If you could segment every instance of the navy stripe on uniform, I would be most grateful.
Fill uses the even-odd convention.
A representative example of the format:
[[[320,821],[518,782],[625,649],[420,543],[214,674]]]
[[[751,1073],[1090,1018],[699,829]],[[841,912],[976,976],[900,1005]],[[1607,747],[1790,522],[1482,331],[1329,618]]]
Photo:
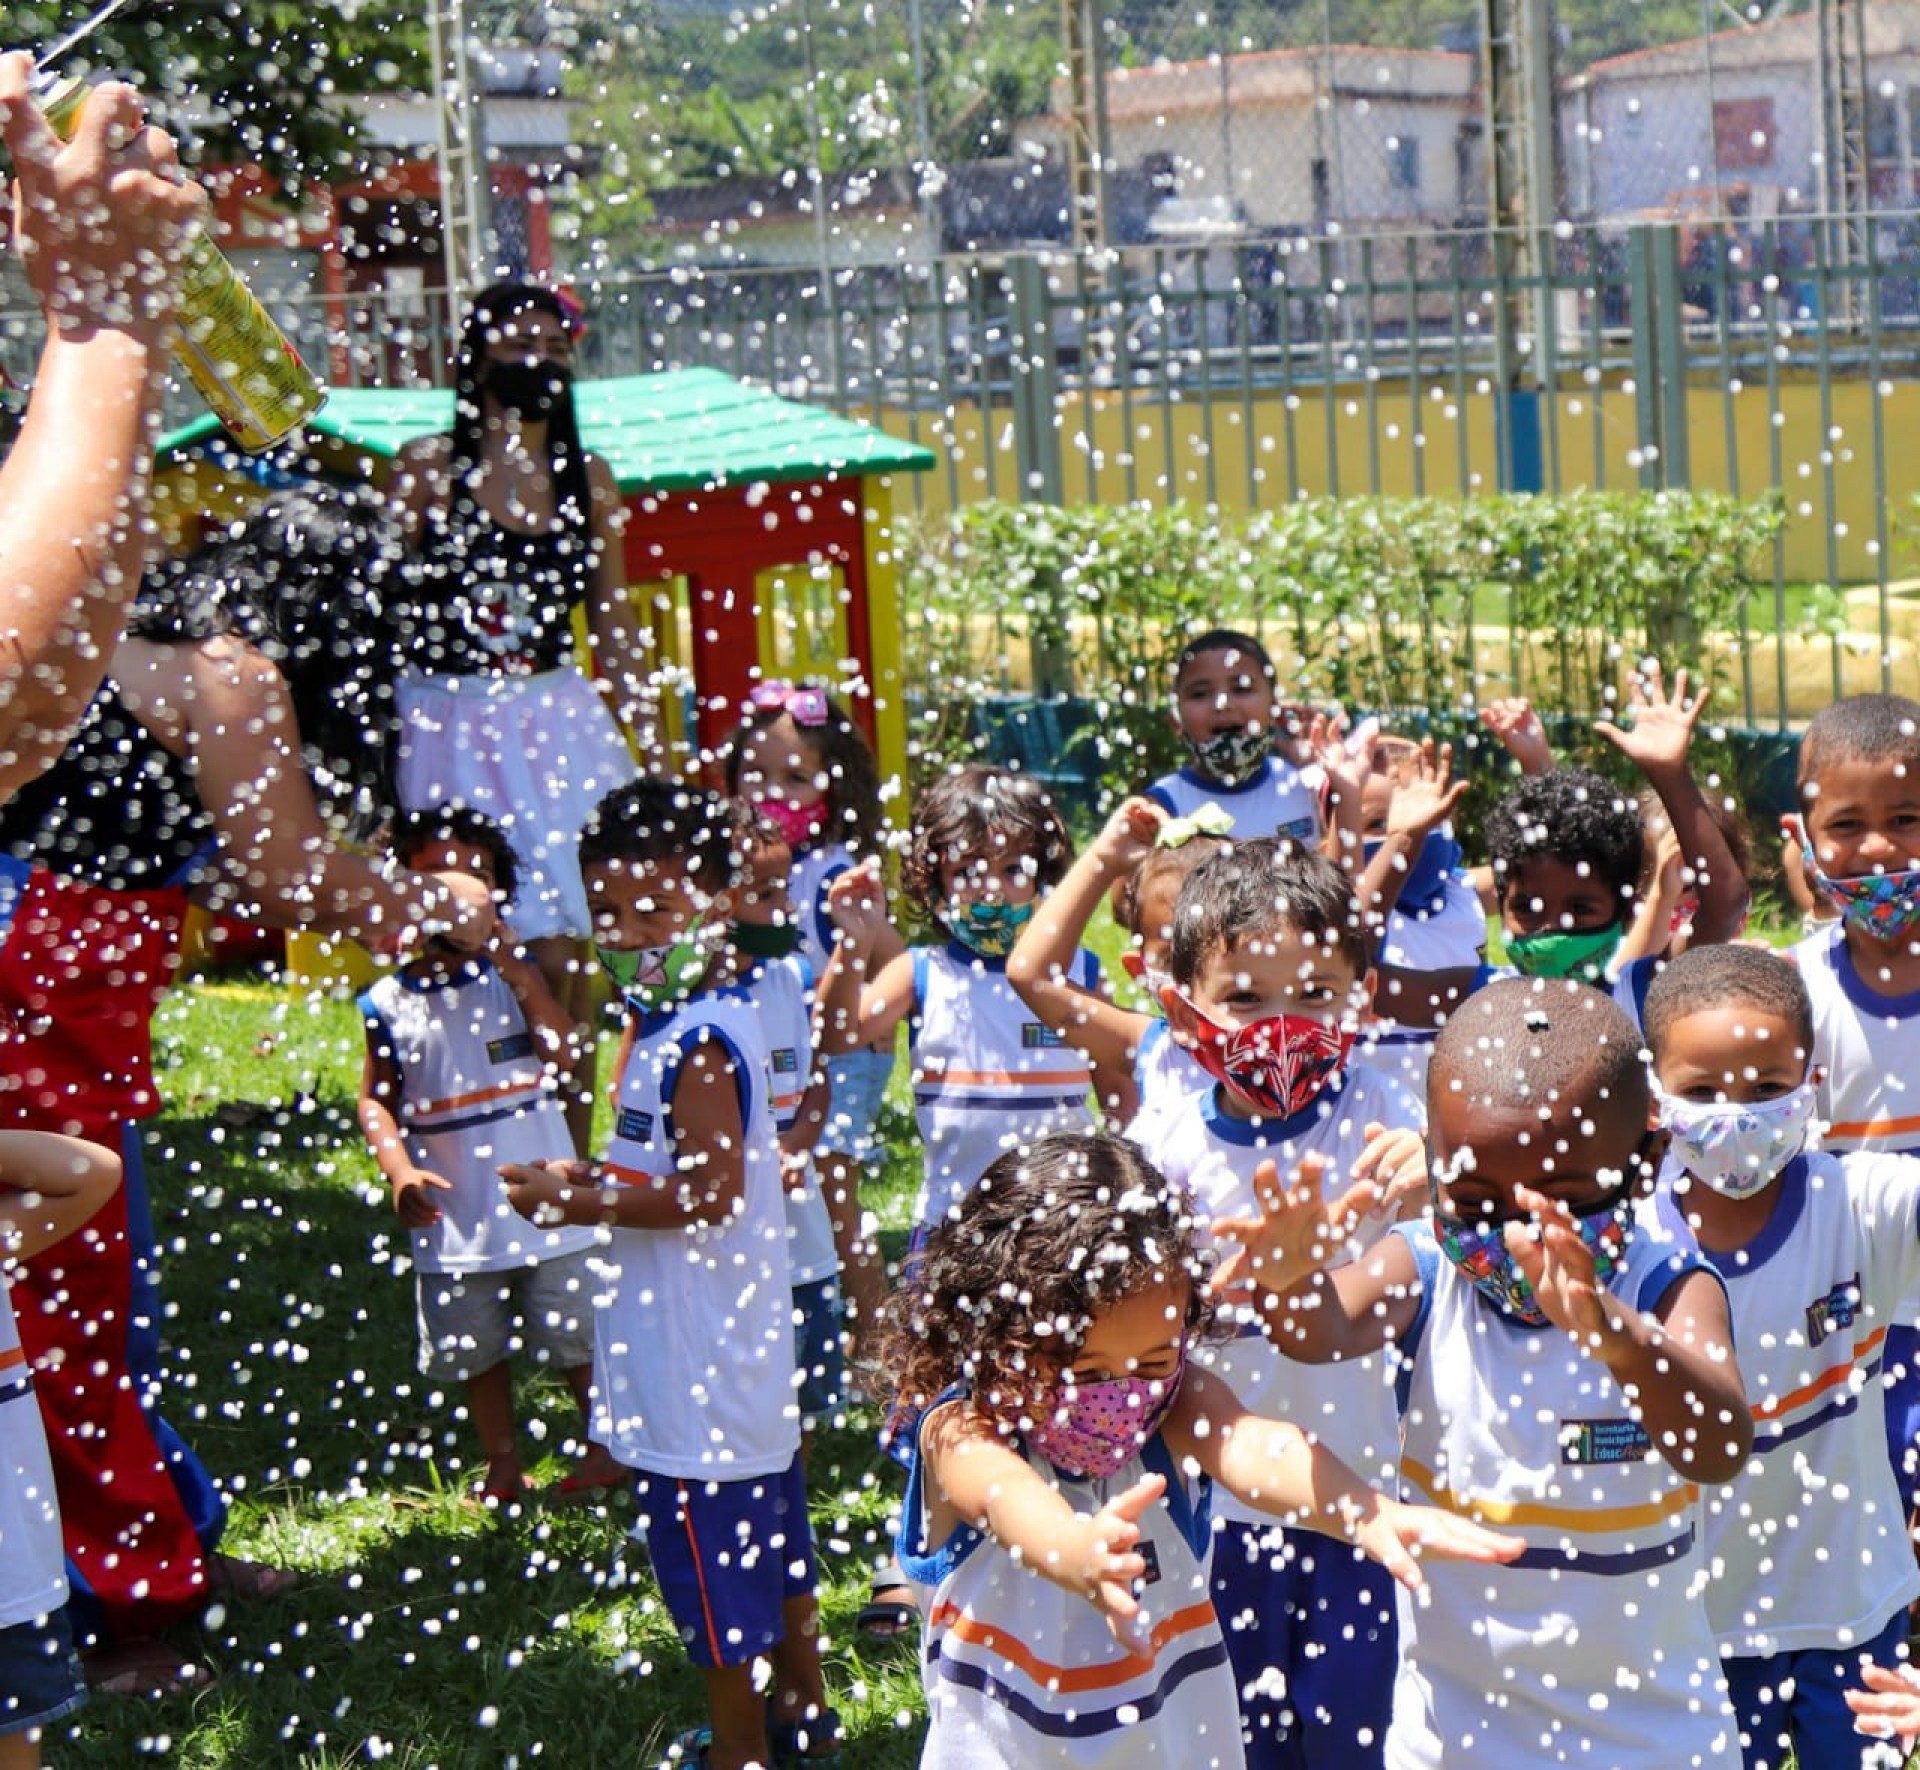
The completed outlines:
[[[1690,1553],[1695,1543],[1695,1530],[1691,1525],[1681,1535],[1646,1549],[1620,1552],[1599,1552],[1556,1546],[1529,1548],[1505,1565],[1602,1576],[1615,1576],[1633,1573],[1672,1562]]]
[[[1172,1692],[1189,1679],[1228,1661],[1224,1640],[1219,1640],[1174,1662],[1154,1691],[1107,1709],[1063,1713],[1047,1710],[974,1663],[947,1659],[935,1649],[933,1669],[942,1680],[979,1692],[1005,1707],[1016,1718],[1037,1733],[1060,1738],[1090,1737],[1119,1733],[1157,1715]]]

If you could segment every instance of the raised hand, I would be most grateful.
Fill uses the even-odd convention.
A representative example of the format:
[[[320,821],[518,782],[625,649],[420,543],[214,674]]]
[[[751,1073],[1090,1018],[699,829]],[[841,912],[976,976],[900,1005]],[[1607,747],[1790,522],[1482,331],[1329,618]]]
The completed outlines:
[[[1258,1216],[1216,1219],[1211,1226],[1215,1238],[1239,1244],[1210,1280],[1210,1288],[1218,1295],[1248,1281],[1274,1295],[1285,1294],[1327,1264],[1343,1248],[1357,1221],[1379,1208],[1382,1193],[1373,1179],[1359,1180],[1332,1202],[1323,1197],[1322,1184],[1327,1164],[1313,1154],[1302,1159],[1291,1185],[1283,1182],[1274,1161],[1261,1162],[1252,1180],[1258,1207]]]
[[[889,926],[884,882],[878,858],[871,855],[833,880],[827,891],[827,912],[842,943],[859,952],[869,952]]]
[[[1590,1348],[1598,1344],[1610,1330],[1607,1296],[1597,1276],[1593,1254],[1582,1239],[1565,1204],[1524,1186],[1515,1187],[1514,1201],[1531,1215],[1537,1228],[1524,1223],[1508,1223],[1503,1234],[1507,1246],[1549,1320]]]
[[[1507,697],[1493,701],[1479,710],[1480,723],[1502,746],[1527,775],[1549,772],[1554,764],[1553,753],[1542,724],[1530,701],[1524,697]]]
[[[1416,844],[1450,818],[1468,789],[1468,782],[1452,780],[1452,744],[1437,744],[1428,737],[1399,764],[1385,831],[1390,836],[1403,836]]]
[[[1143,797],[1131,797],[1122,802],[1110,816],[1094,844],[1094,851],[1107,872],[1127,873],[1151,852],[1168,815],[1161,806]]]
[[[1150,1642],[1140,1605],[1133,1593],[1133,1583],[1146,1577],[1147,1562],[1137,1548],[1142,1535],[1139,1520],[1163,1495],[1167,1484],[1161,1475],[1149,1475],[1106,1503],[1087,1520],[1086,1535],[1074,1584],[1102,1615],[1117,1642],[1140,1655],[1150,1651]]]
[[[1348,1526],[1354,1544],[1389,1572],[1401,1585],[1418,1594],[1426,1582],[1417,1562],[1422,1555],[1494,1565],[1511,1561],[1525,1550],[1525,1539],[1493,1530],[1436,1507],[1415,1505],[1383,1497]]]
[[[1407,1128],[1388,1128],[1378,1123],[1369,1123],[1362,1128],[1366,1142],[1352,1169],[1352,1180],[1372,1184],[1378,1196],[1377,1209],[1399,1217],[1408,1201],[1425,1202],[1430,1190],[1426,1144],[1420,1133]]]
[[[1684,666],[1675,676],[1670,695],[1664,687],[1662,668],[1658,660],[1650,659],[1630,679],[1631,726],[1625,728],[1603,719],[1593,721],[1593,728],[1650,776],[1686,765],[1694,734],[1708,698],[1705,692],[1688,699],[1689,675]]]

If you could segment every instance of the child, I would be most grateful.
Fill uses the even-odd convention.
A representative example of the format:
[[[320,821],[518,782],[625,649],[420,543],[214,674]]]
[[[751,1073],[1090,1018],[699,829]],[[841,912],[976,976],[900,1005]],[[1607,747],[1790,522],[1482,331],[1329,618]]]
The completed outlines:
[[[1809,885],[1839,910],[1839,920],[1811,934],[1791,951],[1812,1001],[1817,1115],[1825,1124],[1824,1145],[1837,1152],[1867,1150],[1920,1154],[1920,704],[1898,695],[1851,696],[1817,712],[1802,738],[1798,774],[1801,815],[1789,825],[1800,846]],[[1913,1297],[1899,1310],[1885,1347],[1889,1447],[1908,1514],[1920,1489],[1920,1336],[1911,1329],[1920,1297]]]
[[[1353,1042],[1372,995],[1371,949],[1347,875],[1327,857],[1280,841],[1245,842],[1208,860],[1190,875],[1177,900],[1163,1000],[1172,1032],[1214,1084],[1156,1123],[1144,1152],[1207,1218],[1245,1218],[1256,1210],[1256,1174],[1270,1162],[1290,1174],[1311,1158],[1343,1182],[1381,1126],[1418,1132],[1424,1121],[1418,1100],[1393,1077],[1353,1058]],[[1395,1660],[1391,1585],[1363,1560],[1304,1533],[1278,1530],[1267,1512],[1226,1495],[1220,1503],[1212,1590],[1227,1631],[1251,1766],[1309,1762],[1318,1741],[1344,1767],[1378,1763]],[[1367,1480],[1390,1475],[1398,1433],[1390,1367],[1380,1358],[1334,1371],[1305,1371],[1286,1364],[1248,1311],[1234,1340],[1206,1358],[1208,1367],[1256,1412],[1293,1421]],[[1383,1236],[1392,1217],[1376,1211],[1350,1238],[1356,1251]]]
[[[1272,1296],[1277,1340],[1309,1363],[1362,1357],[1393,1344],[1403,1360],[1401,1490],[1524,1536],[1527,1549],[1497,1574],[1431,1568],[1428,1603],[1400,1605],[1400,1661],[1385,1757],[1392,1770],[1448,1764],[1604,1763],[1612,1770],[1734,1769],[1741,1760],[1704,1595],[1708,1565],[1699,1545],[1699,1487],[1729,1480],[1744,1467],[1754,1429],[1731,1346],[1725,1291],[1699,1255],[1662,1228],[1654,1205],[1636,1199],[1659,1145],[1638,1034],[1618,1003],[1571,981],[1499,979],[1468,998],[1439,1033],[1429,1069],[1427,1146],[1398,1138],[1410,1174],[1377,1147],[1372,1162],[1389,1189],[1431,1167],[1432,1223],[1404,1224],[1363,1258]],[[1267,1286],[1256,1255],[1230,1268]]]
[[[1129,798],[1113,813],[1094,844],[1078,859],[1021,932],[1007,963],[1008,981],[1042,1024],[1063,1037],[1106,1074],[1131,1074],[1130,1099],[1105,1103],[1137,1142],[1159,1115],[1212,1085],[1210,1079],[1178,1041],[1170,1039],[1159,996],[1165,985],[1174,907],[1183,882],[1196,866],[1222,849],[1222,838],[1193,831],[1169,846],[1161,843],[1171,826],[1164,809],[1150,800]],[[1151,1012],[1134,1011],[1068,981],[1081,939],[1101,899],[1110,892],[1115,920],[1131,938],[1121,963],[1145,991]]]
[[[932,1588],[922,1661],[930,1719],[922,1770],[1020,1770],[1091,1765],[1237,1767],[1242,1761],[1219,1621],[1207,1594],[1208,1492],[1213,1483],[1266,1513],[1352,1542],[1416,1591],[1423,1582],[1410,1550],[1493,1562],[1520,1546],[1444,1513],[1385,1501],[1293,1425],[1260,1418],[1188,1355],[1208,1331],[1209,1300],[1185,1205],[1129,1143],[1107,1136],[1051,1135],[1001,1159],[927,1244],[915,1287],[895,1302],[889,1350],[902,1405],[917,1418],[898,1551],[913,1577]]]
[[[929,789],[916,807],[903,883],[914,904],[948,932],[944,947],[918,948],[876,965],[886,929],[875,875],[865,868],[838,879],[830,889],[830,906],[839,936],[822,990],[823,1048],[830,1053],[889,1038],[909,1018],[916,1112],[925,1153],[925,1174],[915,1208],[916,1238],[950,1216],[994,1158],[1049,1131],[1091,1127],[1088,1091],[1098,1078],[1100,1097],[1107,1098],[1126,1079],[1092,1070],[1083,1054],[1033,1016],[1006,979],[1006,958],[1042,894],[1059,883],[1072,856],[1070,838],[1050,795],[1030,779],[975,764],[954,770]],[[1074,986],[1092,993],[1099,984],[1098,960],[1082,951],[1067,974]]]
[[[1614,959],[1631,919],[1646,852],[1638,807],[1629,796],[1590,770],[1559,768],[1527,778],[1495,806],[1485,822],[1497,903],[1510,962],[1525,975],[1612,985],[1619,973]],[[1687,700],[1687,671],[1680,671],[1669,696],[1657,662],[1633,679],[1631,727],[1595,720],[1593,728],[1640,768],[1657,794],[1693,874],[1699,895],[1693,943],[1712,944],[1733,938],[1745,914],[1747,891],[1721,828],[1687,766],[1692,737],[1705,705],[1705,694]],[[1642,999],[1662,950],[1621,983],[1619,991],[1630,1005]]]
[[[1187,816],[1209,801],[1219,801],[1232,816],[1238,840],[1280,835],[1307,845],[1318,840],[1322,827],[1317,770],[1297,767],[1273,753],[1279,714],[1276,673],[1270,657],[1257,639],[1228,629],[1205,631],[1183,647],[1175,660],[1173,681],[1173,721],[1192,759],[1190,764],[1154,783],[1145,794],[1173,816]]]
[[[1728,1291],[1733,1330],[1755,1422],[1754,1455],[1737,1481],[1710,1492],[1702,1547],[1716,1571],[1706,1595],[1745,1749],[1746,1770],[1780,1770],[1790,1749],[1802,1766],[1858,1764],[1862,1748],[1841,1697],[1865,1663],[1891,1667],[1904,1657],[1908,1606],[1920,1593],[1897,1485],[1885,1454],[1884,1385],[1873,1380],[1890,1315],[1920,1282],[1920,1163],[1894,1156],[1803,1151],[1814,1105],[1812,1005],[1794,967],[1774,954],[1738,945],[1694,949],[1674,959],[1649,987],[1644,1021],[1669,1148],[1664,1206],[1687,1225]]]
[[[375,982],[358,1000],[367,1034],[359,1122],[391,1191],[394,1211],[412,1234],[421,1372],[440,1381],[461,1382],[486,1466],[476,1496],[483,1505],[517,1505],[528,1492],[516,1440],[510,1358],[521,1350],[563,1375],[587,1419],[592,1353],[588,1252],[597,1240],[591,1227],[539,1232],[517,1217],[497,1174],[503,1164],[565,1158],[573,1147],[564,1109],[511,984],[489,958],[463,956],[436,937],[417,959]],[[442,807],[403,815],[392,838],[393,854],[406,866],[478,877],[503,901],[511,901],[517,881],[516,855],[497,824],[475,811]],[[625,1476],[600,1447],[590,1445],[579,1467],[558,1485],[571,1495],[617,1484]]]
[[[681,1737],[682,1758],[714,1770],[833,1757],[838,1723],[826,1707],[817,1646],[816,1581],[793,1392],[793,1329],[780,1153],[772,1106],[770,1049],[752,998],[739,989],[727,934],[737,874],[734,821],[727,802],[704,790],[649,777],[606,796],[582,835],[580,856],[602,964],[621,990],[632,1036],[617,1086],[613,1137],[605,1162],[516,1165],[505,1172],[514,1206],[535,1221],[598,1225],[610,1231],[603,1290],[596,1299],[595,1418],[617,1458],[634,1471],[640,1518],[664,1601],[706,1685],[709,1725]],[[771,1701],[756,1689],[755,1661],[772,1658]]]
[[[819,1422],[831,1419],[840,1402],[843,1372],[840,1261],[833,1222],[814,1167],[812,1149],[827,1111],[825,1078],[815,1078],[811,980],[798,950],[799,934],[787,888],[793,854],[774,824],[752,818],[743,829],[744,871],[731,940],[743,987],[758,1009],[770,1048],[773,1114],[781,1145],[803,1457],[808,1438]]]
[[[67,1617],[68,1584],[52,1467],[33,1386],[4,1284],[0,1284],[0,1770],[39,1770],[41,1733],[46,1725],[76,1710],[87,1700],[87,1687]],[[26,1131],[0,1131],[0,1269],[62,1241],[85,1226],[119,1187],[120,1160],[99,1145],[64,1136]]]

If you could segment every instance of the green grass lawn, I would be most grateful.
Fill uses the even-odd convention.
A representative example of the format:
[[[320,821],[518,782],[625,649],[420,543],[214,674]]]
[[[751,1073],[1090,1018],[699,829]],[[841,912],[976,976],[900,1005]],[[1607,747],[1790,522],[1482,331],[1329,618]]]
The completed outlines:
[[[158,1705],[99,1699],[47,1741],[50,1764],[118,1769],[148,1761],[190,1767],[554,1767],[559,1770],[654,1764],[677,1731],[702,1719],[701,1693],[648,1577],[622,1558],[631,1502],[496,1522],[461,1503],[477,1464],[455,1397],[416,1375],[411,1277],[398,1269],[405,1246],[353,1121],[362,1037],[350,1003],[309,1001],[265,984],[212,984],[177,990],[155,1025],[165,1114],[151,1124],[148,1146],[172,1383],[167,1411],[235,1497],[229,1548],[300,1570],[299,1592],[211,1619],[198,1648],[221,1675],[212,1691]],[[852,1626],[901,1489],[876,1449],[870,1410],[815,1445],[812,1518],[822,1567],[828,1686],[848,1726],[850,1766],[906,1766],[917,1761],[921,1705],[912,1646],[861,1643]],[[577,1416],[559,1385],[527,1381],[521,1400],[541,1481],[560,1476]],[[917,1174],[909,1130],[895,1125],[886,1164],[867,1189],[897,1255]]]

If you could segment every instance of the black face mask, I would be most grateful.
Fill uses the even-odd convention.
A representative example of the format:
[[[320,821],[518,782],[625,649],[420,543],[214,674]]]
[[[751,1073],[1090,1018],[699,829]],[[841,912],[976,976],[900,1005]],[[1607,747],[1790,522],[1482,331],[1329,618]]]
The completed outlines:
[[[549,418],[562,400],[569,395],[572,383],[572,371],[564,365],[538,359],[534,361],[495,361],[485,365],[483,381],[484,390],[503,408],[532,420]]]

